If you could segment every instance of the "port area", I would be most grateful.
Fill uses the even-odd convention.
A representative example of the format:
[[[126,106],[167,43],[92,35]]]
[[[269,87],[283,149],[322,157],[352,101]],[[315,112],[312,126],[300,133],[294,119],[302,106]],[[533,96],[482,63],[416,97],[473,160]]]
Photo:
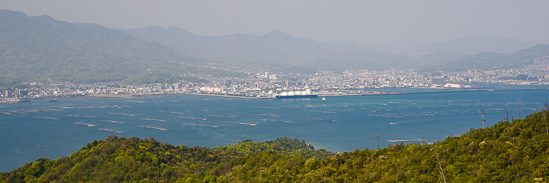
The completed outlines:
[[[204,93],[195,93],[175,94],[171,94],[171,95],[194,95],[213,96],[235,98],[265,99],[288,98],[288,99],[295,98],[309,98],[341,96],[350,96],[373,95],[396,94],[401,94],[397,92],[381,92],[375,91],[373,92],[369,91],[357,93],[335,92],[322,91],[305,97],[299,96],[293,96],[277,97],[276,95],[256,96],[231,95],[230,94]],[[141,95],[119,94],[116,95],[112,94],[93,94],[89,95],[85,95],[58,97],[59,98],[141,98],[158,96],[165,95],[170,95],[170,94],[158,94]],[[0,98],[0,103],[5,103],[10,104],[28,102],[31,100],[25,100],[17,98]],[[54,102],[58,100],[48,100],[48,102]]]
[[[0,103],[20,103],[21,101],[20,99],[16,98],[0,98]]]

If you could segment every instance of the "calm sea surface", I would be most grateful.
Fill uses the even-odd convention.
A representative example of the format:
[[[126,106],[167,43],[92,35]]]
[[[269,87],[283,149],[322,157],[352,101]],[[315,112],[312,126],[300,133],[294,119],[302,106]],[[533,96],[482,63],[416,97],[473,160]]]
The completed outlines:
[[[384,89],[388,91],[407,92],[409,94],[360,96],[327,97],[325,101],[319,99],[251,99],[186,95],[161,96],[144,98],[74,98],[60,99],[55,102],[44,100],[33,100],[27,103],[11,104],[0,104],[0,171],[9,171],[42,157],[53,159],[63,156],[67,156],[94,140],[103,139],[111,135],[127,137],[154,138],[174,145],[201,146],[213,147],[234,144],[246,139],[257,141],[273,140],[279,137],[287,137],[301,139],[310,142],[318,149],[324,149],[335,152],[353,151],[355,149],[376,148],[375,134],[380,133],[380,146],[385,147],[392,143],[387,140],[423,139],[427,142],[442,140],[449,135],[460,135],[472,128],[482,128],[481,108],[486,111],[486,126],[490,126],[506,118],[506,109],[510,117],[519,118],[517,100],[521,99],[521,117],[542,110],[544,102],[549,101],[549,91],[547,86],[485,86],[495,90],[489,91],[418,89]]]

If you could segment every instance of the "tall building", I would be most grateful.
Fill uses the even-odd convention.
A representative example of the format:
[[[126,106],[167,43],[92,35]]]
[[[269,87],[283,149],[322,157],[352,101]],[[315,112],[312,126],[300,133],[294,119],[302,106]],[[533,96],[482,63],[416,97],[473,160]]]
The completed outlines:
[[[28,95],[28,91],[26,90],[16,89],[13,93],[13,95],[18,96],[16,97],[26,96]]]
[[[14,93],[10,90],[5,90],[4,97],[6,97],[7,98],[12,96],[13,94]]]

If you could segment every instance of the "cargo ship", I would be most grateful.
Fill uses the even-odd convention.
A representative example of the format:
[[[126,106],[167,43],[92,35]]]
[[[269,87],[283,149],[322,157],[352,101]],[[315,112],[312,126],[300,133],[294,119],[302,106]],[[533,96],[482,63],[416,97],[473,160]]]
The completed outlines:
[[[316,98],[319,96],[317,95],[312,94],[310,90],[306,90],[304,91],[295,91],[283,92],[277,95],[276,96],[277,99],[286,99],[303,98]]]

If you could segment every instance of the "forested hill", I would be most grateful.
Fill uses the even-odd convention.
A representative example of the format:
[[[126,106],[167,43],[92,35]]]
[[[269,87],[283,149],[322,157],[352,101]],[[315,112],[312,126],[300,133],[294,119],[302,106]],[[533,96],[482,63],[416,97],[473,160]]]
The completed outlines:
[[[107,182],[231,182],[382,182],[532,182],[549,180],[549,132],[547,118],[549,111],[544,111],[527,116],[524,120],[503,121],[491,127],[482,129],[472,129],[459,137],[449,137],[443,141],[432,144],[398,144],[378,150],[365,149],[342,153],[333,153],[315,149],[302,140],[283,138],[261,143],[248,141],[243,141],[235,145],[213,148],[178,146],[162,143],[153,139],[121,138],[112,136],[104,140],[94,141],[68,157],[53,160],[39,159],[11,172],[0,173],[0,182],[76,182],[80,181]]]

